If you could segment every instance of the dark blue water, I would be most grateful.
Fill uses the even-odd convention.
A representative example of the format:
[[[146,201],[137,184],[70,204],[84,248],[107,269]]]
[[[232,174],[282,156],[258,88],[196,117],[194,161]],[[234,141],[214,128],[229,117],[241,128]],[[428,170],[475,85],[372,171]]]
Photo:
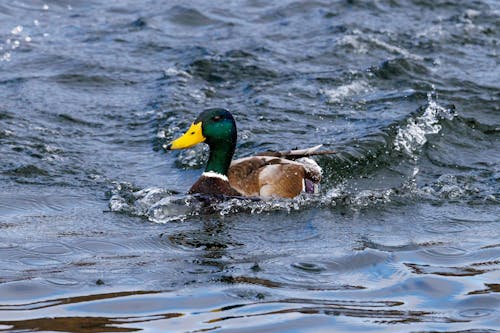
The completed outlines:
[[[500,328],[500,205],[500,84],[499,47],[500,5],[498,1],[287,1],[273,2],[254,0],[229,2],[16,0],[0,2],[0,331],[116,332],[144,331],[151,332],[369,332],[493,332]],[[202,109],[221,106],[233,112],[239,128],[237,156],[247,156],[258,151],[322,145],[339,153],[315,159],[325,169],[321,195],[259,202],[236,199],[207,206],[184,194],[201,173],[208,153],[203,145],[181,152],[165,152],[161,146],[183,132]]]

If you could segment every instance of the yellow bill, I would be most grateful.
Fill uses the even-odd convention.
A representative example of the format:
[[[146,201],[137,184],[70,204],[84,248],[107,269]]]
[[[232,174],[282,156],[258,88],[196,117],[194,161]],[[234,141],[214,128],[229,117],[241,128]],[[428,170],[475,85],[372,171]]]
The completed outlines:
[[[190,148],[191,147],[206,140],[202,133],[202,123],[201,121],[197,123],[192,123],[189,129],[180,137],[170,143],[166,148],[166,149],[170,150]]]

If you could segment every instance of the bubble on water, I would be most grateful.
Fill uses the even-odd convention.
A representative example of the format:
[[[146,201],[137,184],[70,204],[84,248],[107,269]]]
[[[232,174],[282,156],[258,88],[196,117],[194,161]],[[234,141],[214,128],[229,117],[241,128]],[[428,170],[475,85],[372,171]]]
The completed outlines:
[[[26,36],[25,39],[25,41],[29,43],[30,41],[31,43],[32,39],[30,36]]]
[[[49,8],[48,4],[44,4],[42,7],[42,9],[46,11],[50,9]]]
[[[34,20],[33,21],[33,22],[35,26],[39,26],[40,24],[40,22],[36,19]]]

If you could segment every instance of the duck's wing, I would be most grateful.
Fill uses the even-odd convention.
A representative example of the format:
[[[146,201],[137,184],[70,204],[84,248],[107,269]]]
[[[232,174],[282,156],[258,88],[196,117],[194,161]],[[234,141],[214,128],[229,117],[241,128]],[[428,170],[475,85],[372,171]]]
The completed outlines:
[[[309,148],[284,151],[268,151],[257,153],[256,156],[269,156],[283,158],[292,160],[296,160],[304,157],[308,157],[318,155],[323,155],[336,154],[336,151],[330,150],[324,150],[318,151],[322,146],[322,144],[315,146]]]
[[[262,196],[267,197],[272,196],[292,198],[304,191],[312,191],[321,178],[321,169],[312,159],[306,158],[301,158],[294,161],[284,158],[269,156],[253,156],[232,161],[228,174],[229,182],[234,189],[246,196]]]

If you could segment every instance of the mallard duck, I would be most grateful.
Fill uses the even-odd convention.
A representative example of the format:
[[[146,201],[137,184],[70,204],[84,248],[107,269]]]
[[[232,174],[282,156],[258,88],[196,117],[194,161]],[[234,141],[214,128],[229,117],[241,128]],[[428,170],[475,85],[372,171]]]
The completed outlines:
[[[203,142],[208,144],[210,151],[208,160],[205,170],[199,179],[193,184],[188,193],[193,194],[197,193],[215,195],[261,197],[277,197],[292,198],[303,192],[314,193],[318,192],[318,184],[321,179],[322,171],[318,164],[307,156],[335,153],[331,151],[316,152],[321,145],[306,149],[283,152],[266,152],[232,161],[237,139],[237,130],[235,121],[232,115],[228,110],[219,108],[211,108],[203,111],[190,126],[186,133],[169,144],[163,146],[168,150],[186,149]]]

